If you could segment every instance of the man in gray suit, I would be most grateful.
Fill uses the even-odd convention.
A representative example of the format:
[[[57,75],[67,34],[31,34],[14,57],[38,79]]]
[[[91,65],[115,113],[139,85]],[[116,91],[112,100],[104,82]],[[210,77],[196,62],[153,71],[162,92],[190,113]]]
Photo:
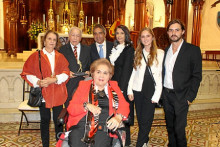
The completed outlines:
[[[77,87],[78,87],[79,81],[84,80],[85,77],[83,76],[76,76],[75,74],[80,72],[84,72],[89,73],[90,63],[90,48],[87,46],[80,43],[82,36],[82,30],[77,27],[72,27],[69,32],[69,43],[61,47],[59,51],[61,53],[65,56],[69,63],[70,74],[70,78],[67,84],[66,83],[67,88],[68,96],[67,100],[65,104],[66,108],[68,106],[69,102],[72,98],[74,92]]]
[[[96,43],[94,43],[90,45],[91,51],[90,53],[91,57],[91,63],[97,59],[101,58],[105,58],[109,60],[109,56],[111,53],[111,51],[113,47],[113,43],[108,41],[105,39],[106,35],[106,30],[103,25],[99,24],[95,25],[95,26],[93,30],[93,34],[95,42]]]

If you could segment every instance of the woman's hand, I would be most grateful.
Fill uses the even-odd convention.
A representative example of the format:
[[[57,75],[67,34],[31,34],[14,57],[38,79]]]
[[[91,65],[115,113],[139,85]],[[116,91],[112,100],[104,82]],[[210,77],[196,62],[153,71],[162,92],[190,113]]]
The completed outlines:
[[[36,83],[41,87],[47,87],[51,84],[57,82],[57,78],[54,78],[48,77],[42,80],[40,80]]]
[[[74,76],[74,72],[70,71],[70,78],[75,78],[77,76]]]
[[[152,100],[150,101],[153,103],[158,103]]]
[[[133,102],[134,98],[133,94],[129,94],[128,97],[131,102],[132,100]]]
[[[92,104],[88,103],[86,106],[86,107],[89,111],[93,113],[93,115],[99,115],[101,112],[101,108]]]
[[[107,123],[108,130],[109,129],[115,131],[116,131],[116,130],[119,126],[122,120],[122,116],[117,114],[116,116],[110,119]]]

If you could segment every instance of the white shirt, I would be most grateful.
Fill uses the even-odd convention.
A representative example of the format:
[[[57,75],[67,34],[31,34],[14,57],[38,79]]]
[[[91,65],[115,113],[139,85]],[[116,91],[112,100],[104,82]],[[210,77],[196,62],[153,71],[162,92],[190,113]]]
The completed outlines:
[[[157,102],[159,101],[162,90],[162,64],[164,55],[164,51],[160,49],[157,49],[157,56],[158,64],[155,63],[157,63],[155,59],[155,61],[153,61],[153,65],[151,67],[152,74],[156,83],[155,90],[155,91],[151,99],[152,101]],[[128,85],[127,94],[129,95],[133,95],[133,90],[141,92],[140,91],[142,90],[142,86],[144,78],[145,70],[149,70],[147,69],[146,68],[146,64],[144,59],[142,56],[141,62],[141,66],[138,66],[136,70],[133,67],[133,69]],[[146,59],[146,61],[149,53],[150,52],[146,52],[143,48],[143,52]]]
[[[81,47],[80,42],[77,46],[76,44],[77,48],[77,60],[79,60],[80,55],[80,51]],[[74,50],[74,44],[73,46],[70,42],[71,47],[74,53],[75,48]]]
[[[123,50],[124,50],[125,46],[125,44],[118,44],[117,46],[112,48],[111,53],[109,57],[110,61],[112,65],[116,65],[114,64],[117,59],[120,55]]]
[[[55,53],[54,49],[53,52],[49,53],[44,49],[46,48],[43,48],[43,53],[46,54],[49,60],[51,67],[52,74],[54,74],[55,58]],[[41,80],[34,75],[27,75],[27,80],[31,82],[32,83],[34,87],[39,87],[39,85],[37,85],[38,80]],[[57,84],[60,84],[64,82],[68,79],[68,75],[64,73],[61,74],[57,75],[56,76],[57,80]],[[43,66],[42,64],[41,67]],[[46,78],[45,76],[44,78]]]
[[[108,93],[108,83],[107,83],[104,88],[104,91],[107,97],[109,98]],[[96,92],[98,92],[98,86],[96,84],[95,87]]]
[[[170,89],[174,89],[173,86],[173,79],[172,75],[174,66],[176,61],[176,59],[178,55],[183,42],[183,39],[179,46],[176,52],[173,55],[172,45],[173,44],[171,44],[169,49],[168,49],[165,61],[165,71],[164,84],[163,86]]]
[[[96,47],[99,54],[100,49],[99,45],[104,45],[102,46],[104,57],[105,59],[106,57],[106,47],[107,49],[106,45],[106,41],[104,40],[105,41],[101,44],[98,44],[96,41]]]

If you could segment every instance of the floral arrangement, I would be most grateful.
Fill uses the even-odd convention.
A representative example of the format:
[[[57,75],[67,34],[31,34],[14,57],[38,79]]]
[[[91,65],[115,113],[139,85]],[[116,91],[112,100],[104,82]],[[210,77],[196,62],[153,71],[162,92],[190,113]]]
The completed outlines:
[[[35,40],[36,42],[39,32],[40,34],[43,30],[43,26],[42,23],[39,22],[39,21],[35,23],[34,21],[33,21],[30,26],[30,27],[27,32],[28,33],[31,40]]]
[[[92,25],[87,27],[87,33],[89,34],[93,34],[93,32],[92,27],[93,29],[96,24],[94,24]]]

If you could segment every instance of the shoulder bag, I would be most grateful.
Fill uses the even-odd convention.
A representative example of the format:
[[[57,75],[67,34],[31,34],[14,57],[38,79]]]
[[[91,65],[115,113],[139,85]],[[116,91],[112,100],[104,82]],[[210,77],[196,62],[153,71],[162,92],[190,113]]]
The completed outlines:
[[[149,66],[147,62],[143,52],[142,53],[143,57],[145,61],[146,65],[148,69],[152,79],[154,83],[154,86],[156,86],[156,83],[152,74],[151,68]],[[156,103],[156,107],[158,108],[162,108],[163,107],[162,104],[162,98],[160,98],[158,103]]]
[[[30,90],[28,103],[27,104],[32,107],[38,107],[42,105],[42,100],[43,98],[42,93],[42,89],[39,87],[33,88],[35,87],[31,87]],[[40,50],[38,51],[39,55],[39,68],[43,79],[43,77],[41,69],[41,59]]]

